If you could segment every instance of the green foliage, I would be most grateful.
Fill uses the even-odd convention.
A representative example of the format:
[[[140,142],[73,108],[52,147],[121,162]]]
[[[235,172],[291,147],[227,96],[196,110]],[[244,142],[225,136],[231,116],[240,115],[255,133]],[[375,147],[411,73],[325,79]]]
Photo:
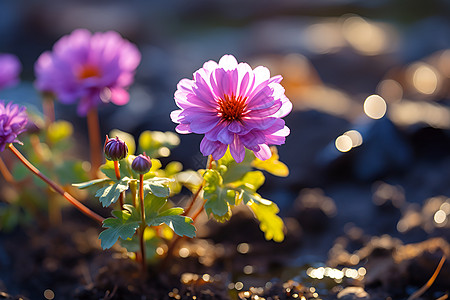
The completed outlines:
[[[73,128],[72,124],[68,122],[63,120],[59,120],[54,122],[50,124],[47,130],[47,137],[49,141],[49,142],[54,144],[70,138],[73,132]]]
[[[177,235],[182,236],[194,237],[196,229],[192,224],[192,219],[188,217],[180,215],[185,211],[181,208],[177,207],[165,209],[167,203],[167,199],[159,197],[149,193],[145,198],[145,220],[148,226],[158,226],[164,223],[170,227]]]
[[[272,157],[267,160],[263,161],[257,158],[252,162],[252,166],[259,169],[264,170],[276,176],[283,177],[287,177],[289,174],[289,170],[287,166],[283,163],[279,161],[279,156],[275,147],[271,147],[272,153]]]
[[[83,189],[108,182],[112,181],[111,180],[110,178],[99,178],[101,179],[97,179],[89,181],[76,184],[73,184],[71,185],[80,189]]]
[[[277,242],[280,242],[284,240],[284,236],[283,229],[284,227],[283,220],[276,214],[280,211],[276,204],[270,201],[264,199],[260,199],[260,201],[249,201],[247,204],[260,222],[260,228],[265,234],[265,238],[268,240],[273,240]]]
[[[178,137],[175,133],[171,132],[149,131],[145,131],[140,134],[139,140],[139,147],[141,152],[146,152],[146,154],[153,158],[162,157],[166,157],[170,155],[170,149],[171,149],[178,145],[180,141]]]
[[[222,159],[213,164],[213,168],[201,171],[204,179],[204,192],[203,196],[206,201],[204,205],[207,214],[211,215],[218,221],[222,222],[228,220],[231,216],[231,209],[242,202],[252,210],[255,216],[260,222],[260,228],[265,234],[266,239],[281,242],[284,238],[283,230],[284,226],[282,219],[277,214],[279,210],[275,203],[262,198],[256,191],[265,183],[265,177],[263,172],[252,169],[257,168],[279,176],[285,176],[289,173],[287,167],[282,163],[278,161],[278,156],[273,148],[273,155],[269,160],[263,161],[256,158],[251,151],[247,151],[244,161],[237,165],[228,150]]]
[[[101,241],[101,245],[102,249],[107,249],[112,247],[116,242],[120,238],[125,240],[132,237],[135,233],[140,223],[140,217],[138,213],[134,207],[130,205],[124,205],[125,210],[117,211],[113,211],[112,214],[115,218],[108,218],[103,221],[103,228],[108,228],[100,233],[99,238]]]
[[[99,200],[104,207],[107,207],[116,202],[119,197],[121,193],[127,190],[129,186],[129,183],[131,179],[127,177],[125,177],[120,180],[115,182],[114,184],[103,187],[98,190],[94,196],[99,197]]]

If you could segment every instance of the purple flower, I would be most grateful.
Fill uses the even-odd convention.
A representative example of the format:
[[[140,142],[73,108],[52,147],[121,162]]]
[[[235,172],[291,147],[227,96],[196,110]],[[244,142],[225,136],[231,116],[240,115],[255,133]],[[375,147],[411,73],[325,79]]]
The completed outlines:
[[[17,140],[17,136],[24,131],[27,123],[28,119],[26,112],[25,113],[26,108],[22,106],[16,104],[8,103],[5,107],[5,104],[2,100],[0,103],[0,151],[4,151],[7,144],[15,142],[21,142]]]
[[[152,163],[150,157],[146,155],[145,151],[144,153],[137,156],[135,158],[133,161],[131,166],[133,170],[139,174],[145,174],[149,172],[152,166]]]
[[[0,90],[6,87],[12,86],[18,83],[19,79],[19,74],[21,70],[21,64],[18,58],[11,54],[0,54]]]
[[[141,55],[136,46],[124,39],[116,32],[111,31],[103,33],[96,33],[92,34],[86,29],[77,29],[69,35],[63,37],[55,43],[52,52],[44,52],[38,59],[35,65],[36,81],[37,88],[43,92],[53,92],[62,103],[69,104],[74,103],[79,99],[78,110],[78,115],[86,115],[89,110],[99,105],[110,101],[117,105],[125,105],[129,100],[128,87],[133,83],[135,71],[141,59]]]
[[[180,110],[172,111],[171,116],[172,121],[179,124],[176,128],[177,132],[183,134],[192,133],[205,134],[200,146],[203,155],[212,155],[215,160],[220,159],[225,153],[229,145],[231,154],[238,163],[243,161],[245,154],[245,148],[251,150],[260,160],[265,160],[271,157],[271,152],[268,145],[280,145],[285,142],[285,138],[290,132],[283,119],[292,109],[292,104],[284,94],[285,90],[280,84],[282,76],[270,77],[270,73],[267,68],[260,66],[252,70],[247,63],[238,63],[232,55],[224,55],[219,62],[209,61],[193,74],[193,80],[183,79],[179,82],[175,94],[175,101]]]
[[[121,160],[127,156],[128,152],[128,148],[125,142],[118,137],[111,139],[107,136],[106,135],[106,139],[104,147],[104,151],[105,157],[109,160],[113,161],[117,161]]]

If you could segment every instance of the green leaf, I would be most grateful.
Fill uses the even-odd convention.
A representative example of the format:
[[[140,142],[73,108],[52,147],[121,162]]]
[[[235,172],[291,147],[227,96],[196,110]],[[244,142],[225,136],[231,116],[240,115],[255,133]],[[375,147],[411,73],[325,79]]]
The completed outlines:
[[[99,197],[99,201],[102,203],[103,207],[107,207],[116,202],[120,194],[128,189],[129,183],[131,179],[127,177],[124,177],[124,178],[119,181],[118,181],[111,185],[109,185],[98,190],[94,196]]]
[[[85,182],[74,184],[71,185],[75,187],[76,187],[79,189],[83,189],[103,183],[110,181],[112,180],[108,178],[100,178],[102,179],[97,179]]]
[[[279,156],[277,152],[276,147],[271,147],[272,155],[269,159],[263,161],[257,158],[252,162],[253,167],[263,170],[264,170],[276,176],[283,177],[287,177],[289,174],[289,170],[287,166],[283,163],[279,161]]]
[[[144,181],[144,195],[147,195],[149,192],[158,197],[162,197],[165,198],[169,197],[170,193],[170,192],[169,188],[164,185],[174,180],[168,178],[154,177],[155,178],[151,178]]]
[[[283,220],[277,215],[279,209],[276,204],[268,200],[264,199],[260,199],[260,202],[252,201],[248,202],[247,204],[260,222],[260,228],[265,234],[266,240],[273,240],[277,242],[280,242],[284,240],[284,234],[283,230],[284,226]]]
[[[150,222],[154,226],[158,226],[164,223],[170,227],[177,235],[182,236],[187,236],[191,238],[196,235],[196,228],[192,225],[193,221],[191,218],[185,216],[181,216],[179,210],[173,210],[176,208],[169,209],[170,212],[166,211],[162,213]],[[181,208],[181,214],[183,211]]]
[[[191,223],[193,222],[191,218],[180,215],[185,211],[181,208],[177,207],[168,209],[161,212],[160,211],[164,206],[167,202],[167,199],[156,196],[152,194],[148,194],[145,200],[145,218],[147,225],[152,226],[158,226],[164,223],[168,225],[177,235],[191,237],[195,236],[195,227]]]
[[[134,207],[130,205],[124,205],[125,210],[119,211],[113,211],[112,213],[115,218],[109,218],[103,221],[103,228],[108,228],[100,233],[99,238],[101,241],[101,245],[102,249],[107,249],[112,247],[119,238],[126,240],[134,235],[136,231],[139,226],[139,215]]]
[[[219,166],[226,166],[226,171],[222,175],[224,184],[230,183],[236,181],[240,179],[248,172],[252,170],[251,163],[254,156],[250,151],[246,151],[246,155],[243,162],[237,164],[231,155],[229,149],[228,149],[226,153],[218,162]]]
[[[205,211],[206,209],[207,214],[211,214],[211,213],[215,216],[222,217],[229,213],[230,209],[230,205],[235,205],[236,192],[230,189],[218,187],[211,192],[207,192],[206,189],[204,193],[204,198],[206,201],[204,205]]]
[[[244,187],[249,190],[253,192],[256,192],[259,187],[263,185],[265,180],[265,178],[264,174],[260,171],[250,171],[252,172],[247,172],[242,179],[238,182],[237,183],[240,187]]]

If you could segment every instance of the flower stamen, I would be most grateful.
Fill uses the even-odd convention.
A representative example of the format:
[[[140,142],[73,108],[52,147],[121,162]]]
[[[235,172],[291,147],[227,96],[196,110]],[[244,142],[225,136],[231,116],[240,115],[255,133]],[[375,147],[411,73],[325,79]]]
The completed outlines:
[[[78,79],[85,79],[93,77],[101,77],[101,73],[98,67],[90,65],[86,65],[82,67],[80,72],[78,74]]]
[[[247,105],[246,103],[247,97],[237,96],[233,95],[229,96],[230,95],[225,95],[220,99],[218,100],[219,108],[219,114],[223,120],[230,121],[238,120],[237,121],[241,120],[244,115],[246,111]]]

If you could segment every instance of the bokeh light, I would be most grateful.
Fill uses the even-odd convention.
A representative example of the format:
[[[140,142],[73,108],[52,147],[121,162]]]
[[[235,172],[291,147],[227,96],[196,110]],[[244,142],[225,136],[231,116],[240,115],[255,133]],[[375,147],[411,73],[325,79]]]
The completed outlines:
[[[372,95],[368,97],[367,97],[364,103],[364,111],[366,115],[373,119],[378,119],[382,118],[385,114],[387,110],[387,106],[385,101],[381,96],[377,95]]]
[[[347,152],[351,150],[353,146],[353,142],[351,138],[349,136],[345,135],[340,135],[342,136],[337,137],[335,141],[335,145],[338,151],[339,150],[341,152]]]

